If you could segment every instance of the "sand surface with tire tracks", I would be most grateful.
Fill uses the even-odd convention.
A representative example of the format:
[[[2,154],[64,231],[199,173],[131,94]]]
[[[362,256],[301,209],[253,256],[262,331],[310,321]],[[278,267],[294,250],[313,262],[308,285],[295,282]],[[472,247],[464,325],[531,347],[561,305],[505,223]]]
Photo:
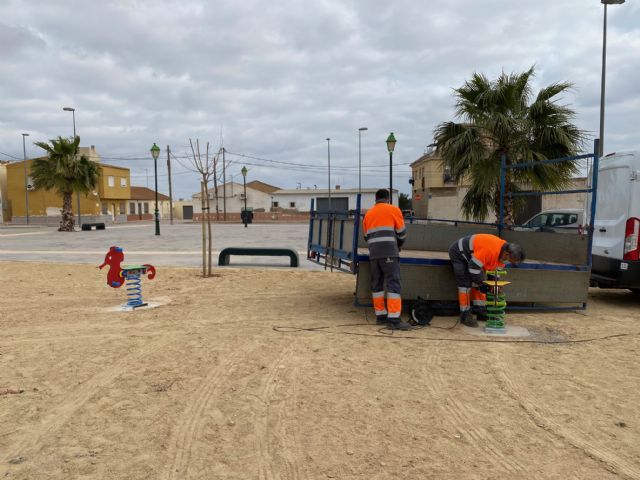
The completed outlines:
[[[216,268],[214,277],[202,280],[197,269],[159,268],[155,280],[143,280],[143,296],[161,306],[131,313],[110,311],[125,300],[125,290],[106,287],[106,273],[88,265],[0,262],[0,479],[265,479],[640,479],[640,297],[626,291],[592,290],[587,312],[509,314],[508,323],[526,327],[534,334],[526,340],[557,341],[598,340],[573,343],[536,343],[489,341],[456,329],[425,328],[391,333],[376,326],[370,310],[353,306],[355,279],[349,274],[289,269]],[[433,326],[446,327],[455,323],[455,317],[435,317]]]

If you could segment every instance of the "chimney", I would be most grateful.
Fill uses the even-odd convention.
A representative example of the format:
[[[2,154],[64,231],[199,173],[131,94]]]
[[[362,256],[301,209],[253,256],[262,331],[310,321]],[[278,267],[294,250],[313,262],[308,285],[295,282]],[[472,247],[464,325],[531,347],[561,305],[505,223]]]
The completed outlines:
[[[90,148],[92,151],[95,151],[95,145],[91,145]]]
[[[336,185],[335,188],[335,190],[340,190],[340,185]]]

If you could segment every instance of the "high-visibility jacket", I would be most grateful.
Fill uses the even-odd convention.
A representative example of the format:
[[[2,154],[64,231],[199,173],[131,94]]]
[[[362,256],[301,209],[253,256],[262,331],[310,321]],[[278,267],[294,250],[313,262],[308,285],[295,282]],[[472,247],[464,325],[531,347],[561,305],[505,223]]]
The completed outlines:
[[[405,241],[406,235],[406,228],[401,210],[397,207],[383,201],[379,201],[366,214],[363,221],[363,233],[368,245],[370,258],[374,259],[399,256],[399,249]]]
[[[494,235],[488,234],[476,234],[470,236],[464,237],[458,240],[458,248],[467,261],[468,265],[468,270],[474,284],[480,284],[484,279],[483,270],[486,271],[494,270],[506,266],[500,260],[500,256],[506,241]]]

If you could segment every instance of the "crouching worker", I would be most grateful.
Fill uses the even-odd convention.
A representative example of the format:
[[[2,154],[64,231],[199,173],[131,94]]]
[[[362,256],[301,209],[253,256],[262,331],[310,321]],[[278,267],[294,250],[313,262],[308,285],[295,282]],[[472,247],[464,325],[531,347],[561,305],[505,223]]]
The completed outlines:
[[[401,285],[399,259],[399,251],[406,237],[406,230],[401,210],[397,207],[389,204],[389,192],[385,189],[379,189],[375,194],[376,204],[366,214],[363,221],[363,232],[368,245],[371,270],[371,286],[373,302],[377,320],[377,324],[389,324],[390,328],[402,330],[409,330],[410,324],[401,321],[402,302],[401,297]],[[385,307],[385,283],[387,295]]]
[[[460,309],[460,319],[463,324],[475,328],[478,324],[472,313],[476,313],[478,320],[486,320],[486,295],[490,287],[482,282],[485,280],[485,272],[505,267],[504,262],[509,262],[513,264],[520,264],[525,258],[525,253],[519,245],[507,242],[499,237],[488,234],[476,234],[459,239],[450,246],[449,253],[458,289],[458,297]]]

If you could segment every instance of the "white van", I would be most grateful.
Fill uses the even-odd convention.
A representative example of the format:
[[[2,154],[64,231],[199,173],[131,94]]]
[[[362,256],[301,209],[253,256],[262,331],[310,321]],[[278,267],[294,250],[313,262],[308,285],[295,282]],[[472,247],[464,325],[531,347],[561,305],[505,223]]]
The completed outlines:
[[[640,151],[611,153],[600,158],[592,254],[593,261],[591,278],[593,283],[602,288],[627,288],[640,293],[640,245],[638,239],[640,232]],[[586,208],[590,210],[590,201]],[[590,218],[588,211],[586,218]]]
[[[581,209],[554,209],[543,211],[537,214],[521,225],[513,227],[517,231],[536,231],[565,233],[579,233],[584,223],[583,219],[584,211]]]

